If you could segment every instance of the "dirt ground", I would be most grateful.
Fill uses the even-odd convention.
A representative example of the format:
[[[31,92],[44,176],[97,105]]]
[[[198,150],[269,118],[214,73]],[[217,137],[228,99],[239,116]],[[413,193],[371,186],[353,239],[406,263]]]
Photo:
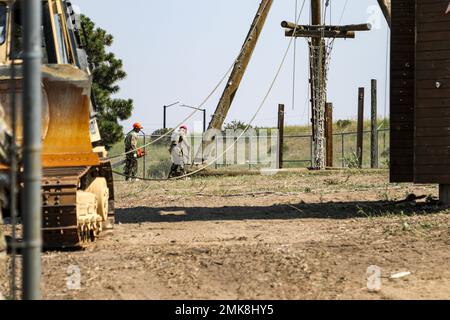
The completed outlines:
[[[450,299],[450,211],[430,202],[437,194],[437,186],[401,184],[389,184],[387,171],[332,171],[323,173],[284,173],[271,176],[203,177],[187,181],[116,183],[117,224],[113,232],[102,237],[85,251],[45,252],[42,257],[43,267],[43,294],[45,299]],[[379,292],[370,292],[367,288],[367,268],[373,264],[382,269],[382,286]],[[81,278],[81,289],[71,290],[66,286],[69,266],[79,266]],[[410,194],[428,197],[417,201],[397,203]],[[6,295],[9,285],[4,273],[0,280],[0,290]],[[391,280],[391,275],[399,272],[412,272],[409,276]],[[11,227],[5,226],[7,233]]]

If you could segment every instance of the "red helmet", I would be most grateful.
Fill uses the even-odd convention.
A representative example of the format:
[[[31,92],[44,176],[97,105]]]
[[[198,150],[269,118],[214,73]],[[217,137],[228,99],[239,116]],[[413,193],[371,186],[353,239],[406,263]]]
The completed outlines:
[[[180,126],[180,129],[185,129],[187,132],[188,128],[187,125],[184,124]]]
[[[143,129],[143,125],[142,127],[141,123],[138,122],[133,124],[133,129],[137,129],[139,130]]]

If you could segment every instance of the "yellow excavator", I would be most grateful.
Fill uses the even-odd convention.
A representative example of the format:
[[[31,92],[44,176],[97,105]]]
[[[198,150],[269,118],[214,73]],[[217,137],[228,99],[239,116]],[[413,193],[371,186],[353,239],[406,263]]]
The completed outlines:
[[[43,143],[42,158],[43,171],[42,186],[42,225],[44,247],[54,248],[83,247],[94,241],[102,231],[112,227],[114,223],[114,195],[112,169],[105,148],[101,146],[101,139],[95,117],[95,106],[93,102],[91,90],[92,80],[87,57],[82,42],[80,17],[74,12],[70,2],[63,0],[43,0],[42,5],[43,12],[41,29],[42,39],[42,104],[43,108],[42,121],[42,139]],[[21,115],[22,87],[22,26],[20,1],[0,1],[0,113],[6,122],[6,131],[13,132],[12,109],[14,104],[17,116],[16,129],[16,143],[19,150],[22,143],[22,119]],[[18,180],[18,198],[21,198],[22,186],[20,182],[20,163],[19,161]],[[8,164],[1,164],[0,169],[4,175],[9,171]]]

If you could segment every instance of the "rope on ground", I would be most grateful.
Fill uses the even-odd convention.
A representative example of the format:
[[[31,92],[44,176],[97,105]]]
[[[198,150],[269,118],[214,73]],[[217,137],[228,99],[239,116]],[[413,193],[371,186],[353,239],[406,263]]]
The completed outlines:
[[[165,179],[149,178],[137,177],[133,177],[136,179],[140,181],[148,181],[161,182],[166,181],[171,179]],[[127,178],[132,178],[132,177],[123,173],[116,171],[113,170],[112,172],[117,175]]]
[[[146,181],[157,181],[178,180],[186,178],[194,175],[208,168],[213,165],[216,161],[222,157],[232,148],[237,144],[253,123],[265,104],[280,74],[285,62],[295,37],[291,37],[280,64],[274,77],[268,89],[255,113],[249,122],[246,127],[230,146],[218,156],[213,160],[202,167],[194,171],[178,177],[175,177],[163,180],[161,179],[156,179],[138,178],[139,180]],[[304,0],[299,14],[296,21],[296,25],[297,26],[301,16],[305,5],[306,0]],[[294,31],[294,35],[297,30],[295,26]],[[118,174],[127,177],[129,177],[123,174]]]

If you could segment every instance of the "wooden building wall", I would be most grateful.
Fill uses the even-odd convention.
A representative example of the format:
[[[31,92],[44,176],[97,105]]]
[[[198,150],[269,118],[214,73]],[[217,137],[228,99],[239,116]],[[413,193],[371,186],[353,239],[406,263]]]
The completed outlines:
[[[397,0],[392,2],[391,45],[391,91],[390,116],[391,128],[390,151],[391,155],[390,164],[390,172],[391,182],[413,182],[414,178],[414,124],[415,66],[415,0]]]
[[[449,0],[416,0],[416,30],[417,34],[416,47],[416,94],[415,117],[415,147],[414,182],[419,183],[427,183],[450,184],[450,13],[446,13],[449,6]]]

